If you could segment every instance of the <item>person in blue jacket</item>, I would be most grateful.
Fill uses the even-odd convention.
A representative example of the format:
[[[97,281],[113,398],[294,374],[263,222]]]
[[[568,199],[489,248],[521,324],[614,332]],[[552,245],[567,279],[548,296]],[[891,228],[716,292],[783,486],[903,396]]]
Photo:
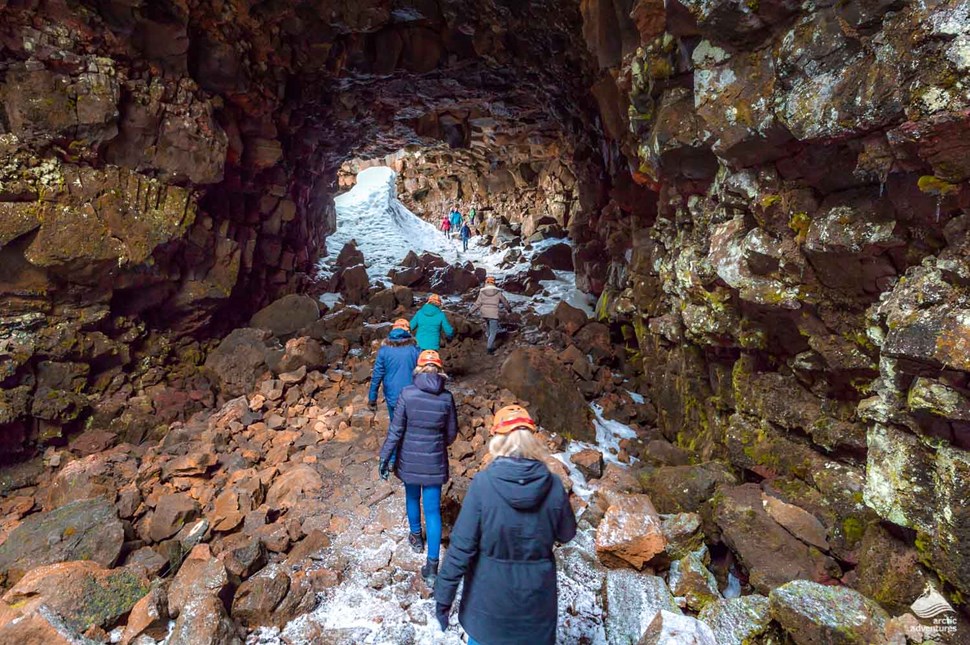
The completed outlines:
[[[395,405],[402,390],[412,383],[413,374],[420,352],[410,332],[410,325],[406,319],[399,319],[394,322],[388,338],[384,340],[377,354],[372,375],[369,396],[369,408],[376,409],[379,388],[383,385],[385,402],[386,402],[390,420],[394,415]]]
[[[458,429],[457,413],[453,396],[445,387],[446,378],[440,356],[435,350],[421,352],[415,372],[414,383],[402,391],[387,436],[380,453],[379,476],[386,481],[392,468],[405,485],[406,509],[410,532],[408,540],[414,552],[421,553],[424,549],[421,527],[421,510],[423,502],[427,539],[427,560],[420,573],[427,584],[432,587],[438,570],[442,524],[440,508],[441,488],[449,479],[448,447],[457,439]]]
[[[460,236],[462,243],[463,247],[463,251],[467,252],[470,238],[471,234],[471,229],[468,222],[466,221],[462,223],[460,231]]]
[[[449,341],[454,337],[454,330],[441,308],[442,302],[440,296],[432,294],[425,305],[421,307],[410,321],[410,328],[417,342],[418,347],[422,350],[433,350],[438,351],[440,347],[440,338],[442,331]]]
[[[450,217],[451,229],[456,235],[460,230],[463,218],[460,212],[456,206],[452,211]]]
[[[549,454],[535,435],[536,425],[524,407],[512,405],[495,412],[488,449],[493,461],[472,480],[451,533],[449,546],[435,585],[436,617],[442,630],[446,630],[459,583],[464,581],[458,620],[469,636],[469,645],[554,645],[556,641],[558,611],[556,562],[553,550],[556,543],[566,543],[576,535],[576,520],[563,485],[545,464]]]

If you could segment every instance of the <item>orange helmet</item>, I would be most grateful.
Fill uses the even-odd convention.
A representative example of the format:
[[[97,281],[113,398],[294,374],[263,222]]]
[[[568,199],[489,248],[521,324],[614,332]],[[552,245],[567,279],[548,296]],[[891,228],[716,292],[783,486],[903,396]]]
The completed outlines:
[[[407,319],[401,318],[394,321],[393,324],[392,329],[398,329],[410,332],[410,325]]]
[[[439,353],[434,350],[424,350],[419,356],[417,366],[421,367],[429,365],[433,365],[442,368],[443,366]]]
[[[440,307],[442,303],[441,297],[437,294],[431,294],[428,298],[428,303]]]
[[[492,276],[488,276],[487,278],[486,276],[485,283],[488,284],[494,284],[496,283],[496,279]]]
[[[530,431],[534,431],[538,428],[527,410],[521,406],[517,405],[509,405],[497,411],[494,416],[491,429],[491,434],[508,434],[519,429],[526,429]]]

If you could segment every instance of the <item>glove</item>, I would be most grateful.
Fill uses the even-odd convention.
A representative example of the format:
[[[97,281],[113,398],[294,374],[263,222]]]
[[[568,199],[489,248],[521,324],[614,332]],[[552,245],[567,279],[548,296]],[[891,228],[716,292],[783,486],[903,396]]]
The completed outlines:
[[[446,631],[449,624],[449,618],[451,610],[451,605],[447,605],[439,602],[436,605],[436,609],[435,614],[442,631]]]
[[[379,463],[379,474],[382,480],[386,481],[389,479],[390,469],[390,465],[387,459],[382,459]]]
[[[368,402],[368,408],[372,411],[376,411],[377,409],[377,401],[372,400]]]

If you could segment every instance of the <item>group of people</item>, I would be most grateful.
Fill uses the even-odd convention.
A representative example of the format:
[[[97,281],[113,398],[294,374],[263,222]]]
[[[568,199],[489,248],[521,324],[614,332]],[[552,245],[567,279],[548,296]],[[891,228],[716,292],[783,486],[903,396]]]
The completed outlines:
[[[473,205],[469,210],[467,217],[462,214],[456,204],[449,213],[444,216],[441,223],[441,229],[447,236],[457,236],[461,240],[463,247],[463,251],[467,251],[470,238],[472,234],[477,214],[476,209]]]
[[[458,417],[454,397],[446,386],[448,378],[438,349],[442,332],[449,339],[455,334],[434,294],[411,321],[397,319],[376,357],[369,398],[371,409],[376,409],[378,391],[382,384],[391,422],[379,456],[378,475],[386,481],[392,472],[404,483],[409,546],[417,553],[427,555],[420,574],[434,592],[437,619],[442,630],[446,630],[460,581],[464,581],[458,620],[469,635],[469,645],[494,645],[530,642],[554,644],[558,613],[554,545],[570,541],[576,533],[576,521],[563,486],[544,463],[550,456],[536,435],[537,426],[526,408],[511,404],[494,412],[488,446],[491,463],[473,478],[452,531],[445,560],[439,567],[442,527],[440,504],[442,487],[449,479],[448,448],[458,436]],[[490,278],[474,306],[486,316],[508,302]]]

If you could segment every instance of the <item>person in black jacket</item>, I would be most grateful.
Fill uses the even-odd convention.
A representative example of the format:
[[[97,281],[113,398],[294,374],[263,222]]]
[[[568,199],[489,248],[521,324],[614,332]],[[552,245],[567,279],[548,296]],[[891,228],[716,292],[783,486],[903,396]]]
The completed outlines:
[[[396,454],[395,472],[405,485],[406,507],[410,531],[408,541],[417,554],[424,550],[421,526],[421,507],[423,501],[427,538],[427,560],[420,572],[428,585],[433,586],[438,569],[442,525],[440,509],[441,487],[449,480],[448,448],[456,439],[458,432],[456,407],[452,394],[444,388],[446,379],[438,351],[428,350],[421,353],[418,359],[413,385],[404,388],[399,396],[388,434],[380,453],[379,472],[382,479],[387,480]]]
[[[452,532],[445,559],[435,585],[436,615],[442,630],[446,629],[459,582],[464,578],[464,587],[458,620],[469,635],[469,645],[555,644],[558,610],[556,567],[553,549],[556,542],[566,543],[576,535],[576,520],[562,484],[544,463],[547,453],[534,434],[537,426],[522,406],[508,406],[495,413],[488,450],[495,460],[473,479]]]

